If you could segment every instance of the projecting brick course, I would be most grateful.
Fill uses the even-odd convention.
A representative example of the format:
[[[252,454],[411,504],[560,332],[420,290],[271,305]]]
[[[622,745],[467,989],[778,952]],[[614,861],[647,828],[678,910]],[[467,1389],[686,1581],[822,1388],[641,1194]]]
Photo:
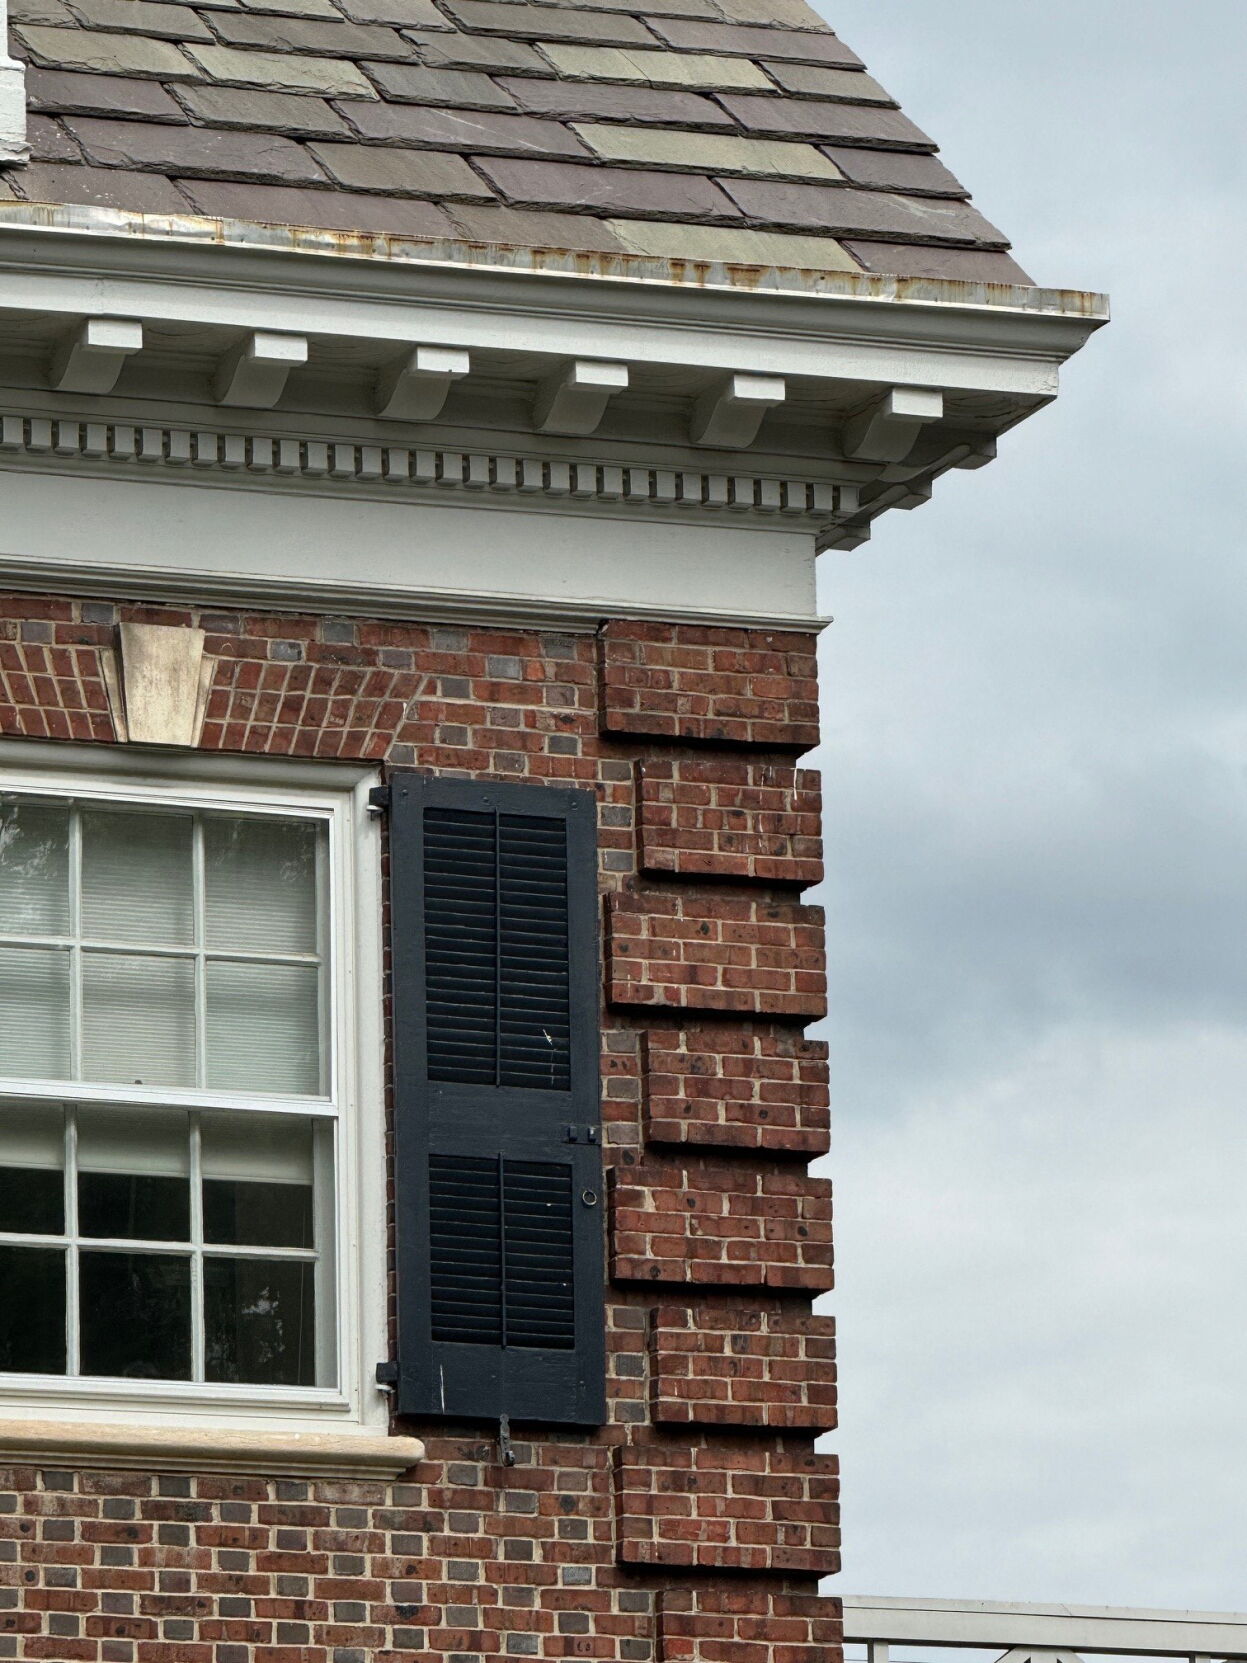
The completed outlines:
[[[641,1043],[645,1137],[650,1144],[681,1144],[696,1147],[723,1147],[805,1155],[825,1154],[829,1144],[830,1111],[826,1044],[786,1032],[753,1032],[717,1027],[648,1030]]]
[[[752,897],[702,897],[693,892],[650,891],[611,895],[607,914],[609,998],[616,1005],[702,1010],[813,1019],[825,1014],[826,982],[821,909],[788,902],[758,900]]]
[[[699,1163],[695,1166],[648,1163],[612,1168],[613,1275],[620,1280],[656,1283],[749,1286],[820,1292],[832,1287],[831,1184],[796,1172],[759,1170],[748,1163]]]
[[[835,1320],[784,1309],[764,1311],[734,1303],[729,1306],[662,1305],[654,1312],[650,1335],[650,1370],[653,1419],[658,1423],[822,1432],[836,1426]]]
[[[702,1445],[673,1439],[626,1446],[616,1452],[618,1551],[622,1563],[718,1570],[831,1574],[839,1567],[838,1465],[836,1456],[719,1438]]]
[[[818,743],[818,724],[815,637],[807,634],[722,629],[613,619],[601,632],[602,723],[604,732],[801,751]]]
[[[819,774],[782,764],[716,757],[647,758],[638,769],[640,865],[645,872],[693,877],[749,879],[776,884],[813,885],[823,878]]]

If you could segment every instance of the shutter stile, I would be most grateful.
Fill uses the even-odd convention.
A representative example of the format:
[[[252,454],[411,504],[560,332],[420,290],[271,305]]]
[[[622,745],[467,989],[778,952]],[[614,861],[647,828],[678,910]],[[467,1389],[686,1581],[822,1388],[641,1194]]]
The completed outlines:
[[[466,784],[397,773],[391,779],[391,855],[398,1244],[399,1412],[592,1424],[604,1419],[603,1263],[600,1208],[595,805],[591,793],[505,784]]]

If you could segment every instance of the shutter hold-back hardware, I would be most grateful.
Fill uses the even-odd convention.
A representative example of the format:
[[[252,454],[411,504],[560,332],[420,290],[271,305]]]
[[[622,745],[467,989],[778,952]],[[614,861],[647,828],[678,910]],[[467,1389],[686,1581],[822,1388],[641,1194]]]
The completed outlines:
[[[377,818],[385,815],[390,811],[392,799],[392,787],[388,784],[382,784],[370,788],[368,795],[368,811],[371,817]]]
[[[503,1465],[511,1468],[517,1464],[517,1460],[510,1436],[510,1425],[509,1416],[505,1414],[500,1417],[498,1443]]]

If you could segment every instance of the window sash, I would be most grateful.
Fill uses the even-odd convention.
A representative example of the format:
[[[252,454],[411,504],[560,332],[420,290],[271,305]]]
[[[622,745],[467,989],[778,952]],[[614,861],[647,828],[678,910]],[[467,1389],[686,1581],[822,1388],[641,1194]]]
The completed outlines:
[[[334,815],[293,799],[276,804],[160,792],[158,797],[124,791],[34,788],[0,779],[0,791],[6,799],[62,806],[69,811],[69,933],[18,934],[0,931],[0,948],[66,952],[70,962],[70,1066],[65,1078],[0,1076],[0,1102],[12,1098],[113,1102],[337,1116],[339,1103],[337,944],[340,940],[334,872],[340,856]],[[204,832],[206,817],[301,820],[318,827],[316,886],[317,941],[315,953],[270,952],[207,947]],[[82,815],[105,810],[166,814],[183,812],[193,816],[193,944],[176,945],[100,940],[83,933]],[[83,961],[111,956],[167,959],[191,964],[194,977],[195,1085],[136,1085],[83,1078]],[[317,1020],[321,1089],[314,1094],[214,1088],[208,1084],[207,983],[209,967],[216,963],[318,969]]]
[[[359,1283],[360,1267],[341,1248],[355,1240],[360,1131],[342,1126],[341,1111],[355,1066],[348,1058],[344,1025],[355,1030],[355,959],[347,957],[357,877],[354,852],[367,784],[324,773],[303,783],[295,766],[211,758],[204,766],[205,780],[189,783],[179,774],[173,787],[149,783],[161,775],[159,761],[141,782],[106,758],[95,781],[95,758],[80,760],[71,782],[20,767],[33,750],[27,745],[13,767],[0,773],[0,790],[6,798],[95,808],[196,814],[197,837],[202,838],[202,815],[304,820],[318,825],[317,953],[206,948],[201,924],[197,946],[187,949],[133,943],[140,954],[225,963],[319,965],[323,1095],[315,1097],[187,1087],[143,1087],[94,1081],[0,1079],[0,1109],[18,1101],[222,1111],[305,1118],[328,1158],[316,1158],[314,1174],[316,1245],[311,1249],[252,1248],[200,1243],[199,1258],[317,1260],[317,1379],[329,1383],[305,1388],[202,1380],[203,1304],[196,1300],[195,1380],[140,1380],[74,1375],[0,1377],[0,1401],[30,1390],[34,1380],[51,1395],[221,1403],[363,1409],[356,1331],[364,1314],[360,1299],[375,1297]],[[70,1248],[71,1241],[90,1250],[192,1255],[196,1244],[71,1237],[67,1215],[64,1237],[0,1233],[4,1244]],[[0,944],[125,952],[128,944],[77,937],[3,936]],[[69,748],[58,748],[53,766],[62,765]],[[377,1320],[369,1313],[364,1328],[371,1335]],[[251,789],[249,775],[271,782]]]

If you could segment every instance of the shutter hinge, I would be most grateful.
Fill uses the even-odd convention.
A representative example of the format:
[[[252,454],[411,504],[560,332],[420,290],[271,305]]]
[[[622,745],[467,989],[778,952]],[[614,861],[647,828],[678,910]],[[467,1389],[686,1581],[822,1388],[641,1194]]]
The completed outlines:
[[[498,1443],[503,1465],[507,1467],[515,1467],[517,1459],[511,1441],[509,1416],[504,1414],[500,1418]]]
[[[571,1125],[566,1126],[564,1141],[571,1144],[583,1142],[589,1145],[596,1145],[599,1140],[599,1132],[596,1126],[582,1128]]]
[[[368,795],[368,812],[376,818],[388,813],[391,807],[392,795],[391,785],[383,784],[370,788]]]
[[[396,1361],[383,1361],[376,1364],[375,1375],[376,1384],[383,1390],[394,1392],[397,1388],[399,1377],[399,1368]]]

